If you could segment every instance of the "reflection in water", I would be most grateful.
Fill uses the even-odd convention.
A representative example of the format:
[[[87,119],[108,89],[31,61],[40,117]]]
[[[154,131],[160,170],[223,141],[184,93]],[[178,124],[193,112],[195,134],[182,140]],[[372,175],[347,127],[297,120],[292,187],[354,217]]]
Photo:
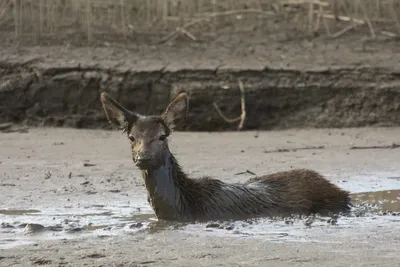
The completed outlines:
[[[400,212],[400,190],[388,190],[390,191],[385,191],[369,192],[353,194],[351,197],[356,204],[367,204],[378,205],[378,208],[382,211],[387,211]]]

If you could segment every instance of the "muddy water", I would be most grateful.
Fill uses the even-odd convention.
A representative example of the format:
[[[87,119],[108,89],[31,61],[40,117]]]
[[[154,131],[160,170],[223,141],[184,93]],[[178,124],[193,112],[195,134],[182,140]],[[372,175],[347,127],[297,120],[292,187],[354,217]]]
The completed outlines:
[[[375,205],[380,211],[385,212],[400,212],[400,190],[389,190],[387,191],[369,192],[354,194],[353,193],[352,197],[356,203],[361,204],[366,204]]]
[[[355,193],[351,195],[355,205],[350,214],[330,217],[303,217],[299,216],[288,218],[261,219],[230,222],[215,222],[192,224],[175,223],[158,221],[149,206],[140,207],[134,203],[135,208],[128,206],[109,207],[102,205],[93,205],[89,207],[70,209],[64,209],[57,207],[53,209],[33,210],[23,210],[1,209],[0,214],[1,227],[0,232],[0,250],[26,244],[33,244],[44,240],[82,238],[95,237],[100,238],[113,235],[123,235],[144,232],[150,234],[160,231],[181,231],[207,235],[227,235],[231,236],[260,238],[271,241],[280,242],[320,242],[321,232],[325,234],[324,242],[334,242],[335,236],[340,235],[352,235],[360,228],[370,228],[400,224],[400,190],[385,190],[381,191]]]

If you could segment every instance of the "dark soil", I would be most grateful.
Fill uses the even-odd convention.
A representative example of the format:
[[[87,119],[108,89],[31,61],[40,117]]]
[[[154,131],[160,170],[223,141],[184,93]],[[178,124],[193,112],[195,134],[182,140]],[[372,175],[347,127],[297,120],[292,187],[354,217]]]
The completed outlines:
[[[190,97],[189,119],[183,129],[200,131],[229,130],[236,129],[238,123],[231,124],[224,121],[213,107],[213,102],[217,103],[227,117],[237,117],[241,114],[238,77],[244,82],[246,97],[246,120],[245,129],[280,129],[298,127],[335,127],[390,126],[400,125],[400,46],[396,40],[379,36],[374,40],[365,39],[369,32],[362,29],[334,39],[323,37],[308,37],[295,32],[290,36],[275,25],[274,30],[238,31],[224,29],[213,37],[200,36],[198,43],[181,37],[162,44],[155,44],[154,40],[138,35],[136,39],[128,41],[98,42],[92,47],[68,45],[64,39],[44,40],[39,47],[30,42],[16,43],[7,32],[0,56],[0,123],[12,122],[38,126],[64,126],[82,128],[109,128],[99,101],[100,92],[107,91],[129,109],[148,114],[161,113],[171,99],[181,91],[187,91]]]

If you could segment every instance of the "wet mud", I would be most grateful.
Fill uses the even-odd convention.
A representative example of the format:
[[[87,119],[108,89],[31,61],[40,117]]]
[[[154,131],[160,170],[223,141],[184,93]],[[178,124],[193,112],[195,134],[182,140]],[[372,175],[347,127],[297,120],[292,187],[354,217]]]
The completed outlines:
[[[395,235],[400,229],[400,186],[399,171],[396,164],[400,149],[381,149],[353,150],[353,146],[381,146],[396,142],[400,133],[400,128],[378,128],[310,130],[231,133],[172,133],[171,149],[190,176],[197,177],[211,175],[228,182],[238,182],[247,180],[255,175],[299,167],[312,168],[324,174],[334,183],[342,188],[350,191],[354,206],[349,214],[339,214],[326,217],[316,216],[296,216],[284,218],[266,218],[242,221],[218,221],[191,224],[157,221],[146,200],[146,194],[139,171],[135,169],[130,159],[129,143],[121,133],[101,130],[39,129],[34,128],[25,133],[14,132],[0,135],[0,144],[5,152],[1,158],[0,170],[3,175],[0,181],[0,249],[2,257],[0,263],[6,266],[27,266],[45,263],[51,266],[64,265],[78,266],[85,264],[92,266],[120,264],[184,266],[191,262],[200,263],[204,257],[227,266],[235,265],[232,260],[243,261],[250,258],[254,260],[250,266],[263,266],[265,260],[276,261],[276,266],[285,266],[298,260],[306,260],[305,266],[320,266],[322,260],[340,255],[340,263],[330,262],[327,266],[343,266],[352,263],[347,253],[360,255],[358,266],[381,263],[385,266],[394,266],[398,257],[399,238]],[[268,255],[252,252],[252,246],[269,251]],[[238,256],[233,256],[227,252],[243,246]],[[316,147],[319,149],[299,149],[306,147]],[[132,254],[132,250],[141,252]]]

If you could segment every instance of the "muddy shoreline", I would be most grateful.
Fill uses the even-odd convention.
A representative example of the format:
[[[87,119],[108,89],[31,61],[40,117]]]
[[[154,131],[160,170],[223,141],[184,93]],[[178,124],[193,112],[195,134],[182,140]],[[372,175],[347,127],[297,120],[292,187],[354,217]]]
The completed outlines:
[[[190,103],[187,124],[179,130],[202,131],[236,130],[237,125],[228,123],[222,119],[213,106],[214,101],[227,117],[237,117],[241,112],[238,78],[244,83],[247,106],[245,130],[255,129],[264,130],[298,128],[331,128],[373,126],[400,126],[400,73],[388,68],[342,68],[311,70],[275,69],[265,68],[261,70],[207,69],[168,71],[163,70],[141,71],[108,69],[101,66],[45,66],[34,62],[23,64],[0,62],[0,100],[1,104],[0,122],[10,122],[36,126],[49,126],[83,128],[110,128],[100,105],[99,94],[103,91],[108,92],[128,108],[146,114],[160,114],[172,98],[182,91],[188,92]]]

